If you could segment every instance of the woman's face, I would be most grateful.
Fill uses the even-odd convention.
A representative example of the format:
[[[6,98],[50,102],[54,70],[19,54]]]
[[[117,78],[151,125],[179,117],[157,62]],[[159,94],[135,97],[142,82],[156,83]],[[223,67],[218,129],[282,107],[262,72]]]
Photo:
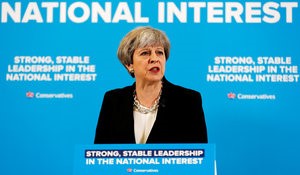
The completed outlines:
[[[139,48],[134,51],[133,58],[133,64],[129,65],[128,68],[133,68],[136,81],[138,81],[146,83],[159,81],[163,78],[165,70],[166,57],[165,56],[164,47],[160,46],[148,46],[150,47]]]

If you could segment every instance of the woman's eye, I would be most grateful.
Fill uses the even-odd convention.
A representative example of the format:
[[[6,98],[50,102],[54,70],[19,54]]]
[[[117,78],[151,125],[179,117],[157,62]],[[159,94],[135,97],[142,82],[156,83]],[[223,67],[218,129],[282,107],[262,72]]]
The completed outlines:
[[[141,52],[140,55],[142,56],[149,55],[149,52],[145,51],[146,52]]]
[[[164,52],[162,51],[157,51],[157,54],[160,55],[164,55]]]

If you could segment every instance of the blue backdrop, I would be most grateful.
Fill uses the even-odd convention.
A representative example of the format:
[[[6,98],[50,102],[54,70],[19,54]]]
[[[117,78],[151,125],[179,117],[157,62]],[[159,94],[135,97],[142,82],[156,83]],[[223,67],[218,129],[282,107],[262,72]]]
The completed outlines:
[[[273,11],[278,9],[278,13],[265,16],[273,17],[275,22],[246,22],[244,11],[241,15],[242,23],[234,21],[225,23],[224,12],[215,15],[215,19],[224,19],[220,23],[207,21],[207,9],[203,7],[200,24],[194,21],[194,12],[188,9],[186,23],[174,17],[174,21],[161,23],[157,21],[158,2],[141,1],[142,17],[149,17],[149,21],[140,23],[123,20],[105,23],[99,17],[99,22],[93,23],[90,18],[83,22],[76,23],[69,18],[64,22],[59,21],[58,7],[53,10],[53,22],[46,22],[46,11],[41,6],[41,1],[35,1],[40,11],[44,22],[37,22],[37,12],[34,5],[30,6],[26,16],[27,1],[21,1],[20,21],[7,15],[7,21],[3,20],[9,6],[1,1],[0,46],[1,105],[0,116],[1,160],[0,173],[4,175],[29,174],[72,175],[75,144],[92,144],[104,92],[111,89],[130,85],[134,81],[119,62],[116,55],[119,42],[127,32],[138,26],[149,25],[165,31],[171,42],[171,54],[167,63],[166,78],[175,84],[201,91],[208,130],[209,142],[216,144],[216,153],[218,164],[218,173],[222,175],[265,175],[300,174],[298,163],[300,143],[299,139],[300,127],[299,111],[300,97],[299,91],[300,39],[300,20],[298,7],[292,8],[292,16],[286,13],[286,9],[271,7]],[[76,62],[60,64],[56,61],[56,56],[89,56],[89,63],[76,63]],[[80,74],[84,76],[96,75],[96,79],[66,79],[59,81],[54,79],[54,74],[73,76]],[[37,72],[32,68],[36,66],[59,66],[63,66],[64,70],[60,72],[43,71]],[[261,66],[267,70],[261,72],[247,72],[247,66]],[[32,79],[33,74],[49,76],[53,80],[45,81],[41,78]],[[85,12],[78,6],[74,6],[78,20]],[[36,58],[51,57],[52,62],[46,63]],[[252,19],[260,19],[264,16],[262,10],[261,15],[253,14]],[[134,15],[133,1],[128,1],[128,6]],[[117,8],[118,1],[113,1],[112,15]],[[67,66],[75,66],[76,71],[65,71]],[[257,75],[264,76],[264,81],[255,81]],[[249,57],[252,62],[243,64],[244,57]],[[243,1],[237,1],[245,10],[247,4]],[[80,72],[78,65],[83,65],[87,72]],[[265,57],[266,62],[259,64],[259,57]],[[219,65],[216,60],[221,57],[225,62]],[[242,66],[239,72],[234,72],[235,66]],[[224,5],[214,7],[219,10],[226,9]],[[13,10],[19,5],[9,2]],[[286,22],[287,16],[292,18],[292,22]],[[273,66],[274,71],[267,71],[269,66]],[[92,1],[83,1],[90,7]],[[174,1],[174,5],[180,6],[180,1]],[[227,81],[221,79],[220,76],[227,76]],[[274,15],[281,15],[277,22]],[[75,1],[63,1],[70,5]],[[216,66],[213,72],[209,66]],[[280,62],[275,62],[275,57],[280,59]],[[124,9],[121,15],[127,14]],[[263,5],[266,1],[258,1]],[[20,79],[24,75],[27,79]],[[216,78],[209,79],[209,75]],[[23,22],[26,18],[31,20]],[[238,76],[248,77],[243,79]],[[95,1],[102,3],[107,1]],[[21,69],[26,67],[31,69]]]

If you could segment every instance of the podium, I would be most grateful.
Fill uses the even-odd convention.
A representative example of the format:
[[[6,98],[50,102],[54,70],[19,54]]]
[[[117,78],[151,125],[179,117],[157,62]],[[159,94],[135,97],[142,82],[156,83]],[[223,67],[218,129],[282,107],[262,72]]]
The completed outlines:
[[[124,175],[137,174],[141,175],[145,174],[150,175],[186,175],[184,174],[193,175],[216,175],[216,166],[215,145],[213,144],[96,144],[94,145],[77,145],[75,149],[74,170],[73,175]]]

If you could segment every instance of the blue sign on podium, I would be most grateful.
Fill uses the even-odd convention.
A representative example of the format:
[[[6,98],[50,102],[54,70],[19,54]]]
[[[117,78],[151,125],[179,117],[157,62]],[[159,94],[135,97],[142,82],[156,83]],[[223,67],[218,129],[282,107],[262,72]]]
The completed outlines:
[[[168,175],[182,175],[186,174],[193,175],[212,175],[216,174],[215,169],[215,144],[100,144],[98,145],[83,145],[77,146],[75,152],[74,175],[117,175],[136,174],[134,173],[143,174]]]

